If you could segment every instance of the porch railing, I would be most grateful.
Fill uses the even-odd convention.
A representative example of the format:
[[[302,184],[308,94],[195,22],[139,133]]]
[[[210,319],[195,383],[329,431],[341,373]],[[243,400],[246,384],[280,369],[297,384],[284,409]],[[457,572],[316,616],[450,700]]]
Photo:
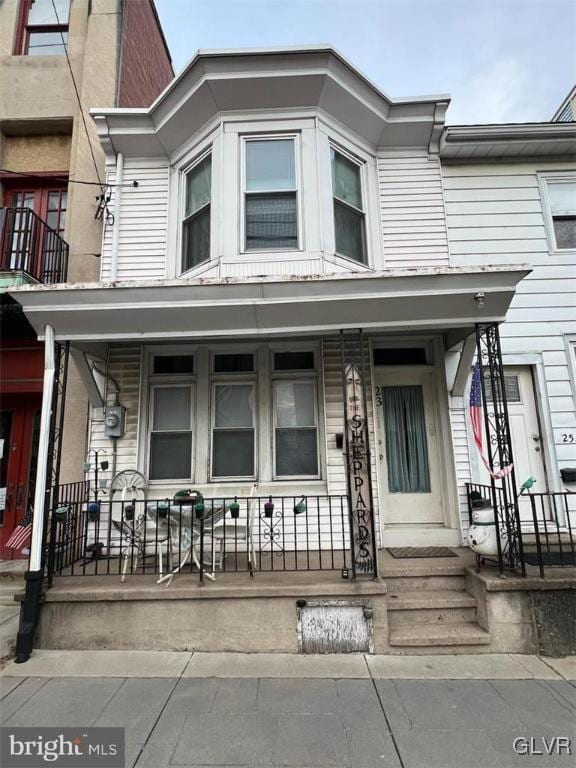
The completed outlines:
[[[521,544],[520,551],[522,560],[514,564],[524,573],[526,566],[536,566],[543,578],[547,568],[558,567],[576,567],[576,526],[574,522],[576,515],[576,493],[568,492],[546,492],[539,493],[529,492],[520,497],[530,507],[531,515],[523,517],[520,531],[515,534],[520,536]],[[498,551],[494,556],[502,573],[508,562],[508,543],[509,539],[508,520],[501,488],[480,484],[467,483],[469,523],[473,525],[473,513],[475,505],[493,509]]]
[[[210,498],[198,502],[166,500],[119,500],[95,502],[80,498],[61,500],[51,515],[49,542],[49,580],[55,576],[114,575],[123,579],[129,576],[151,574],[168,581],[171,573],[194,573],[200,582],[220,574],[301,571],[341,571],[344,578],[351,572],[349,507],[347,496],[314,495]]]
[[[530,565],[537,565],[543,578],[547,567],[576,567],[576,550],[574,538],[576,530],[571,517],[576,517],[576,493],[564,492],[549,492],[545,493],[529,493],[532,516],[533,532],[529,530],[523,533],[526,562]]]
[[[67,276],[69,247],[62,237],[32,210],[27,208],[9,208],[0,208],[0,272],[24,272],[42,283],[57,283],[66,282]]]

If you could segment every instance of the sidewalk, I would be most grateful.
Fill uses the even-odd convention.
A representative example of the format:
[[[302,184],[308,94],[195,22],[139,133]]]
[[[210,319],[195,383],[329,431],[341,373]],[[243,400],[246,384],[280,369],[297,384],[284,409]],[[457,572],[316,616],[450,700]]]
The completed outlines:
[[[503,655],[382,657],[207,654],[156,652],[37,652],[26,665],[7,664],[0,682],[3,726],[126,726],[126,766],[142,768],[252,766],[306,768],[375,768],[379,766],[407,768],[506,768],[516,766],[575,766],[576,660]],[[557,752],[553,737],[570,737],[573,754],[517,754],[514,748],[544,751],[544,736]]]

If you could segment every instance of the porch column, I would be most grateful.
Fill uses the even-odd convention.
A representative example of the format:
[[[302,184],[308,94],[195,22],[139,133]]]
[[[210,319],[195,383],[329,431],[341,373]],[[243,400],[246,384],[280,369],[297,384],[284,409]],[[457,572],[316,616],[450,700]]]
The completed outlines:
[[[345,437],[347,472],[348,498],[350,521],[350,541],[353,578],[378,578],[378,564],[371,469],[371,461],[366,398],[367,377],[363,334],[361,330],[356,332],[348,333],[341,331],[341,348],[343,387]]]
[[[480,367],[483,409],[486,443],[486,452],[491,472],[492,497],[496,516],[499,567],[502,575],[505,561],[512,568],[521,567],[522,574],[526,575],[525,568],[515,474],[513,463],[513,453],[498,324],[476,324],[477,361]],[[511,471],[501,477],[493,477],[506,467],[512,467]],[[507,541],[501,541],[500,529],[506,530]],[[486,398],[487,392],[492,400]]]
[[[55,343],[53,327],[47,325],[44,332],[45,340],[45,363],[39,440],[33,508],[33,514],[29,566],[25,574],[26,587],[24,599],[21,605],[19,627],[16,643],[16,663],[22,663],[28,660],[32,650],[35,631],[38,624],[46,562],[46,544],[50,509],[58,503],[58,490],[60,463],[60,450],[63,425],[69,346]]]

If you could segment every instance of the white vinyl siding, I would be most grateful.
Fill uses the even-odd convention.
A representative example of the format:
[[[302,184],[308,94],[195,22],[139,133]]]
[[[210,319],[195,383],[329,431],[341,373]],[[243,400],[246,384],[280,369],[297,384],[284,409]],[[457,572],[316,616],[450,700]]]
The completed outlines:
[[[451,398],[449,414],[454,455],[460,520],[465,543],[465,533],[469,526],[468,505],[466,483],[472,482],[467,423],[468,411],[461,398]]]
[[[438,157],[430,157],[426,150],[412,150],[379,152],[377,160],[385,267],[396,268],[447,266],[449,262],[448,247],[440,165]]]
[[[115,211],[115,195],[113,186],[109,209],[115,216],[120,215],[120,232],[117,275],[117,280],[140,280],[164,278],[166,274],[166,261],[168,222],[168,192],[169,172],[167,160],[150,158],[143,159],[125,158],[120,212]],[[110,278],[113,224],[106,224],[104,228],[101,261],[101,279],[106,280]],[[113,168],[107,172],[107,182],[113,185],[116,181],[115,172]],[[139,182],[137,187],[128,186],[134,181]]]
[[[518,361],[518,355],[532,355],[540,362],[543,370],[542,395],[546,402],[553,436],[550,441],[550,456],[558,463],[548,468],[552,487],[560,487],[559,468],[576,465],[576,446],[562,443],[562,427],[576,428],[576,407],[568,379],[567,336],[576,334],[576,303],[573,286],[576,282],[576,252],[551,252],[546,234],[544,213],[538,174],[544,173],[556,176],[565,171],[575,171],[574,164],[545,162],[541,164],[529,163],[505,164],[501,162],[493,164],[447,164],[443,165],[445,197],[452,266],[507,264],[528,264],[533,271],[519,283],[505,322],[501,327],[502,347],[505,362]]]

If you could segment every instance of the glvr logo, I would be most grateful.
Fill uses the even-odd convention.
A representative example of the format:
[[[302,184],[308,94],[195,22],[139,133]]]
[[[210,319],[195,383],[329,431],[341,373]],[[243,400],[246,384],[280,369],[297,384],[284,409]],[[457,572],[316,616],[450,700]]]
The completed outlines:
[[[513,748],[516,753],[520,755],[560,755],[564,754],[569,755],[573,755],[571,742],[570,738],[563,736],[554,736],[549,739],[546,737],[541,737],[537,738],[533,737],[528,738],[522,737],[516,738],[513,743]]]

